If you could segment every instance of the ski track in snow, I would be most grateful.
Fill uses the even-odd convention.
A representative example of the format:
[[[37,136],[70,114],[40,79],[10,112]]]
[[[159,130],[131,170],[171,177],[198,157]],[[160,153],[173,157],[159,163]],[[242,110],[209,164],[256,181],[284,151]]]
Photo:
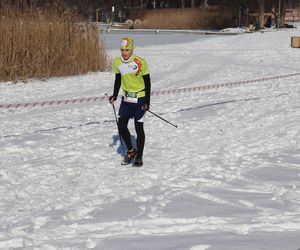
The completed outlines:
[[[188,249],[192,250],[217,249],[296,249],[300,247],[300,91],[299,76],[267,82],[259,82],[240,87],[228,88],[191,93],[154,96],[151,103],[152,110],[178,125],[177,130],[148,113],[145,121],[146,143],[143,169],[120,166],[121,156],[125,149],[120,146],[111,106],[106,103],[73,105],[41,108],[0,110],[1,127],[0,144],[0,249]],[[290,37],[297,31],[280,31],[280,32],[248,34],[228,37],[215,37],[205,40],[178,44],[137,47],[137,53],[148,59],[152,75],[153,89],[180,88],[300,72],[296,62],[300,59],[299,52],[290,47]],[[104,95],[112,91],[113,76],[111,72],[74,77],[51,79],[44,82],[33,80],[26,84],[0,85],[1,103],[64,99]],[[118,50],[110,50],[110,56],[118,55]],[[131,132],[134,126],[130,123]]]

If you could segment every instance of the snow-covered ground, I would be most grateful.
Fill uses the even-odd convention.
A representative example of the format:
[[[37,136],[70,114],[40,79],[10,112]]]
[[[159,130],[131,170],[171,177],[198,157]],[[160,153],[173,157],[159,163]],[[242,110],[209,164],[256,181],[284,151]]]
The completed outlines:
[[[146,142],[143,168],[133,168],[119,165],[124,151],[119,142],[112,106],[105,102],[48,107],[0,109],[0,249],[147,249],[232,250],[297,250],[300,246],[300,75],[232,87],[187,93],[152,96],[151,110],[178,125],[177,130],[149,113],[145,122]],[[246,34],[235,36],[217,36],[205,37],[193,36],[193,40],[176,42],[178,36],[168,35],[168,42],[159,44],[160,36],[149,36],[146,45],[139,44],[139,35],[135,34],[136,42],[136,53],[147,59],[151,69],[153,90],[174,89],[299,73],[300,49],[290,48],[291,36],[298,35],[298,30],[291,29],[273,32]],[[0,103],[16,103],[58,100],[86,97],[101,96],[112,91],[114,75],[111,71],[74,77],[56,78],[45,81],[32,80],[25,84],[0,84]],[[107,50],[112,58],[120,51],[116,48]],[[152,38],[156,45],[151,45]]]

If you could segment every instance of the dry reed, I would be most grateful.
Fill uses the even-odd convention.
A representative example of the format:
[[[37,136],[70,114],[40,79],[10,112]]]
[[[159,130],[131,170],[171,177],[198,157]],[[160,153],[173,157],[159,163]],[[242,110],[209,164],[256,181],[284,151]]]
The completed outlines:
[[[231,15],[226,11],[222,10],[218,10],[207,8],[199,9],[193,8],[191,9],[166,9],[150,10],[145,13],[142,24],[136,25],[133,27],[138,28],[165,29],[218,29],[229,26],[232,19]]]
[[[46,78],[56,76],[64,76],[82,74],[89,72],[106,70],[109,65],[108,58],[100,42],[99,33],[99,29],[91,24],[81,23],[76,23],[80,20],[74,14],[68,11],[61,13],[54,9],[46,9],[39,11],[30,9],[20,11],[20,10],[10,6],[5,6],[0,11],[0,81],[9,81],[24,80],[30,78]]]

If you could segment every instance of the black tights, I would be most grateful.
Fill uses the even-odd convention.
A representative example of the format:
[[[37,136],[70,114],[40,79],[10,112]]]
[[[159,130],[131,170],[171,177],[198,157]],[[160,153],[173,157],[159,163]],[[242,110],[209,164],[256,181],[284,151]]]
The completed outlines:
[[[131,136],[129,131],[128,128],[128,124],[129,118],[123,117],[119,117],[118,121],[119,131],[121,136],[125,143],[127,147],[127,149],[131,149],[133,148],[131,140]],[[141,122],[135,121],[135,127],[137,138],[136,142],[137,146],[137,156],[142,156],[145,142],[145,135],[143,126],[143,122]]]

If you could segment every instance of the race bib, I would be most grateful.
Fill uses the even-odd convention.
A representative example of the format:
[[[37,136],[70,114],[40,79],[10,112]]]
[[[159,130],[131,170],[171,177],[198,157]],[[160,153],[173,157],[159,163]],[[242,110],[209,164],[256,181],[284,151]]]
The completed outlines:
[[[125,94],[124,99],[125,102],[134,103],[138,103],[138,93],[136,92],[127,92],[126,90]]]

